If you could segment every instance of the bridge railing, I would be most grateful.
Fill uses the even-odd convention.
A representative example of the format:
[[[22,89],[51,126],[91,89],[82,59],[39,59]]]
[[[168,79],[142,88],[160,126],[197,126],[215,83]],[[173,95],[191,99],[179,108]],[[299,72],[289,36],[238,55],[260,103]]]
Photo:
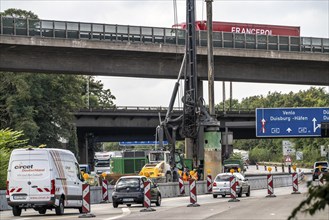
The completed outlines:
[[[164,107],[160,106],[159,107],[153,106],[114,106],[112,107],[107,108],[89,109],[80,109],[79,112],[110,112],[123,111],[121,112],[127,111],[146,112],[164,112],[168,110],[168,107]],[[228,114],[254,114],[256,110],[252,109],[238,108],[234,108],[232,109],[223,111],[222,109],[218,110],[216,110],[216,114],[221,114],[219,115]],[[183,108],[181,107],[174,107],[172,112],[179,112],[183,110]]]
[[[55,38],[74,39],[99,40],[119,42],[133,42],[140,43],[185,45],[185,30],[179,29],[155,27],[133,26],[126,25],[106,24],[90,23],[63,21],[25,19],[8,17],[0,17],[0,34],[5,35]],[[296,52],[329,53],[329,38],[300,37],[284,36],[260,35],[235,33],[221,32],[213,32],[213,43],[214,47],[223,48],[251,49],[262,50],[270,50]],[[207,46],[207,35],[206,31],[198,31],[196,39],[198,46]]]

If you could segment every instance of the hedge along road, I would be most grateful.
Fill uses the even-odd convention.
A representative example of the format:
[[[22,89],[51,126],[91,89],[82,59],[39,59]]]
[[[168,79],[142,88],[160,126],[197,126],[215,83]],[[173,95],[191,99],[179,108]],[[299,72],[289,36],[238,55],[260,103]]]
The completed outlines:
[[[294,208],[305,198],[307,189],[305,182],[300,185],[299,191],[303,194],[295,195],[291,195],[292,187],[283,187],[274,189],[274,194],[278,197],[272,198],[264,198],[267,194],[267,189],[257,190],[251,190],[251,197],[241,197],[239,202],[233,203],[228,201],[230,197],[214,199],[211,194],[201,195],[197,196],[197,202],[201,207],[186,207],[190,202],[189,196],[169,198],[163,198],[161,207],[152,207],[157,210],[154,212],[140,212],[141,209],[145,209],[140,205],[133,205],[128,208],[122,204],[117,208],[113,208],[111,203],[95,204],[91,206],[91,213],[97,216],[93,219],[105,220],[124,219],[240,219],[286,219],[291,213]],[[80,215],[77,210],[71,209],[66,209],[64,216],[57,216],[54,211],[49,211],[44,215],[40,215],[32,209],[22,212],[22,215],[19,219],[29,220],[27,219],[77,219]],[[299,215],[297,219],[329,219],[329,213],[327,208],[326,210],[316,214],[315,216],[307,216]],[[18,218],[13,216],[11,211],[4,211],[0,213],[1,220],[14,219]]]

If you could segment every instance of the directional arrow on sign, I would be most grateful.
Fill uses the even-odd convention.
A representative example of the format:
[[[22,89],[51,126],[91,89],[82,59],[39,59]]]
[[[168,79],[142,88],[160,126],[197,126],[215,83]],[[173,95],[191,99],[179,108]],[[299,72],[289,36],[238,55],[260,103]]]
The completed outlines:
[[[313,118],[312,122],[313,120],[313,130],[315,133],[317,129],[320,128],[321,128],[321,124],[317,124],[317,127],[316,124],[317,119],[315,118]]]
[[[293,130],[289,127],[286,131],[289,133]]]

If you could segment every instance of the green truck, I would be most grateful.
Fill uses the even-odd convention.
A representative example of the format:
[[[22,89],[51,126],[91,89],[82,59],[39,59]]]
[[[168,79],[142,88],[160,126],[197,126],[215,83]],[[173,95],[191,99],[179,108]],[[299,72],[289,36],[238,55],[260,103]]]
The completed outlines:
[[[223,165],[223,167],[224,171],[222,172],[230,172],[231,169],[235,170],[233,171],[235,172],[239,172],[239,167],[240,169],[240,173],[244,173],[246,170],[244,166],[244,163],[242,159],[226,159],[228,160],[224,160]]]

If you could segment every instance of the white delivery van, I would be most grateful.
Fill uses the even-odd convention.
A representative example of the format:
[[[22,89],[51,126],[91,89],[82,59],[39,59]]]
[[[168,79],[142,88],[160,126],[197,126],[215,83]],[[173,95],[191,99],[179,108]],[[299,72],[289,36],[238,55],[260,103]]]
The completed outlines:
[[[45,214],[47,209],[55,209],[56,215],[62,215],[64,212],[64,208],[77,208],[82,213],[82,185],[83,181],[77,161],[74,155],[71,151],[61,149],[43,148],[27,148],[25,149],[16,149],[12,151],[9,162],[7,180],[7,190],[6,195],[8,203],[12,208],[14,216],[21,216],[22,209],[33,208],[41,214]]]

